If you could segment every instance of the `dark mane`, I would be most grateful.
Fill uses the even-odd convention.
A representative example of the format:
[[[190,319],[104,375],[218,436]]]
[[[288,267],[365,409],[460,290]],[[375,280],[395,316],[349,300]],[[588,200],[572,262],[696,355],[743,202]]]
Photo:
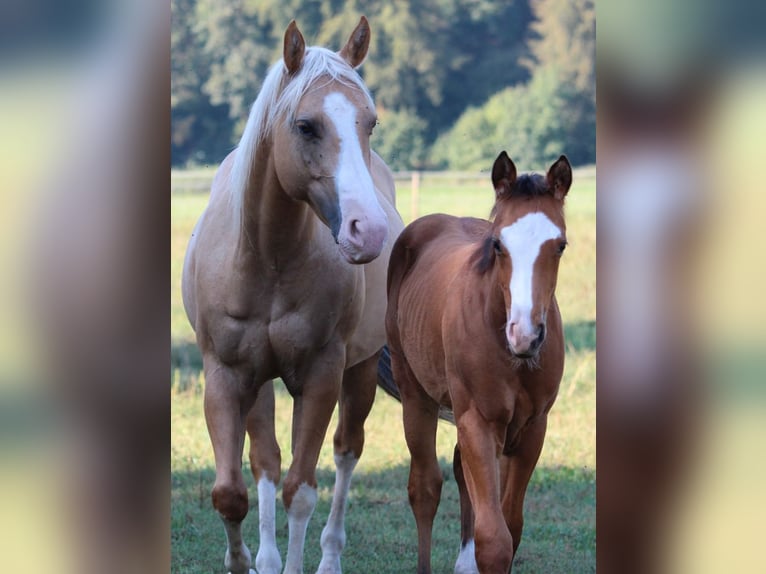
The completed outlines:
[[[546,179],[542,174],[535,173],[523,174],[519,176],[511,189],[509,197],[531,197],[544,195],[550,192]]]
[[[541,174],[535,173],[521,174],[516,180],[509,193],[498,199],[490,214],[490,219],[493,219],[497,211],[498,203],[507,199],[516,198],[528,198],[544,196],[551,193],[546,178]]]
[[[471,261],[479,275],[482,275],[492,268],[495,258],[494,237],[490,234],[485,237],[471,257]]]

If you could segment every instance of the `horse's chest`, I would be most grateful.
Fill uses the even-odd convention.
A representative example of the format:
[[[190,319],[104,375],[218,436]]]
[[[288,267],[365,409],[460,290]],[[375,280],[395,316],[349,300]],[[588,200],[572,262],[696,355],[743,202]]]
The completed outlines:
[[[268,328],[268,336],[270,344],[275,353],[282,363],[289,363],[326,346],[333,337],[341,335],[341,326],[349,320],[346,309],[339,305],[327,303],[323,305],[312,305],[291,307],[283,310],[278,310],[270,320]]]
[[[242,367],[247,370],[249,377],[257,381],[262,381],[273,377],[277,364],[272,350],[268,340],[268,326],[266,322],[248,317],[238,317],[225,314],[208,319],[205,330],[201,332],[212,351],[223,364],[233,367]]]
[[[256,373],[267,372],[266,378],[280,375],[290,370],[299,362],[314,354],[335,338],[344,341],[359,320],[362,303],[353,277],[336,276],[334,281],[326,280],[313,281],[301,286],[294,286],[275,283],[253,291],[256,295],[246,307],[248,312],[239,316],[227,313],[215,320],[211,332],[216,352],[224,363],[249,365]]]

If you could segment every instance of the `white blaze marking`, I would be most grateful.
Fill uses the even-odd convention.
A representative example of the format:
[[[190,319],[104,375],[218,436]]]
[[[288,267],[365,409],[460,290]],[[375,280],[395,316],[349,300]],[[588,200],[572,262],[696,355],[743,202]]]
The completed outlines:
[[[345,545],[346,537],[344,525],[345,512],[352,474],[358,460],[351,452],[341,456],[335,455],[336,471],[336,478],[331,510],[328,520],[321,537],[322,559],[317,574],[340,574],[340,555]]]
[[[534,212],[521,217],[511,225],[501,228],[500,239],[508,251],[511,258],[512,270],[510,283],[511,305],[508,315],[507,331],[512,323],[519,323],[524,332],[531,333],[534,328],[531,321],[531,314],[533,306],[533,269],[541,247],[544,242],[561,236],[562,232],[546,215],[540,212]]]
[[[307,526],[315,508],[317,500],[317,490],[304,483],[299,486],[294,496],[290,507],[287,512],[289,529],[288,548],[284,574],[303,574],[303,553]]]
[[[276,524],[275,518],[276,510],[276,485],[263,475],[258,483],[259,526],[260,540],[259,549],[256,558],[256,567],[259,574],[280,574],[282,566],[282,561],[277,547],[275,534]]]
[[[336,184],[341,212],[344,217],[349,207],[349,201],[363,212],[378,212],[383,213],[376,196],[372,179],[363,157],[360,143],[357,135],[356,124],[357,110],[344,94],[338,92],[334,92],[326,96],[323,107],[325,112],[332,121],[338,135],[340,150],[336,173]]]
[[[478,568],[475,557],[475,549],[474,540],[470,539],[461,549],[455,565],[454,574],[478,574]]]

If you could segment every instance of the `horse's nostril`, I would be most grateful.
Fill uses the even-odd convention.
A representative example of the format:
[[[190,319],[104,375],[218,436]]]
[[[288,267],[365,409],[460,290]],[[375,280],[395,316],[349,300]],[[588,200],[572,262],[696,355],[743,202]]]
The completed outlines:
[[[355,219],[350,222],[349,227],[350,235],[355,236],[359,235],[364,230],[359,219]]]
[[[538,339],[541,343],[544,338],[545,338],[546,330],[545,325],[541,323],[538,327]]]

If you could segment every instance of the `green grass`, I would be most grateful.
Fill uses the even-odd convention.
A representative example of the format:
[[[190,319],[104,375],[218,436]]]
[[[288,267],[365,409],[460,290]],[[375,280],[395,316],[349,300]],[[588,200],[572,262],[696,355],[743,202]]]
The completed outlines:
[[[567,200],[568,237],[570,245],[561,264],[557,294],[565,324],[567,344],[566,366],[559,397],[551,412],[545,446],[526,495],[524,537],[514,562],[514,573],[586,573],[595,571],[595,185],[594,179],[576,180]],[[180,300],[180,278],[185,248],[193,225],[206,204],[206,195],[179,193],[172,196],[172,306],[171,327],[174,371],[172,377],[172,573],[222,572],[225,540],[222,526],[211,505],[209,496],[214,480],[213,456],[203,417],[201,361]],[[415,524],[407,500],[406,488],[409,460],[401,423],[401,405],[380,392],[366,426],[367,443],[353,480],[347,519],[347,545],[343,555],[344,572],[391,574],[414,571],[417,551]],[[459,545],[459,514],[457,488],[452,476],[451,459],[456,430],[444,422],[437,435],[437,450],[445,480],[440,507],[435,521],[432,560],[434,573],[452,572]],[[487,176],[485,185],[480,181],[462,184],[424,180],[419,191],[418,215],[439,211],[460,215],[487,216],[494,196]],[[319,536],[329,510],[334,474],[331,440],[328,433],[318,464],[319,503],[308,529],[304,564],[306,573],[314,571],[320,559]],[[283,471],[291,461],[289,441],[292,402],[282,384],[277,382],[277,436],[283,451]],[[245,539],[253,552],[258,548],[257,505],[253,478],[243,465],[251,496],[251,511],[243,525]],[[398,204],[406,223],[411,219],[409,181],[398,185]],[[288,520],[279,502],[277,506],[278,544],[284,560]]]

